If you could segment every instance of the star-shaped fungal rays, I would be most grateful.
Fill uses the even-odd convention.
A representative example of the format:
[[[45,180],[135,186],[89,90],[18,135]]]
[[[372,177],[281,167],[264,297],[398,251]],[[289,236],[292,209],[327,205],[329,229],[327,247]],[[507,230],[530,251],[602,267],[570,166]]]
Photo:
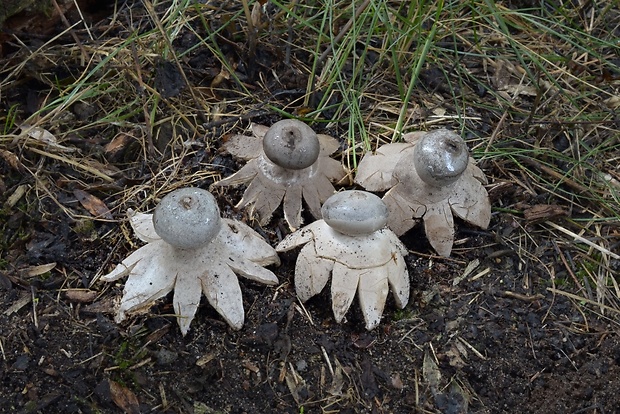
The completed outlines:
[[[363,316],[368,330],[379,325],[388,293],[391,287],[397,307],[402,308],[407,304],[409,297],[409,277],[404,258],[408,252],[393,232],[384,227],[387,219],[387,209],[378,197],[370,193],[352,190],[340,192],[328,199],[322,208],[324,220],[318,220],[286,237],[275,249],[280,253],[303,245],[297,260],[295,270],[295,288],[300,300],[306,301],[323,290],[331,276],[331,288],[332,308],[336,322],[341,322],[357,293]]]
[[[330,136],[315,133],[308,125],[296,120],[284,120],[276,123],[269,128],[252,123],[252,136],[237,135],[232,137],[224,144],[224,148],[234,156],[249,161],[238,172],[214,184],[213,187],[248,184],[243,196],[237,206],[239,208],[250,206],[250,213],[258,216],[261,225],[267,224],[275,210],[283,203],[284,216],[291,229],[297,229],[301,226],[302,199],[305,201],[311,214],[317,218],[321,217],[320,212],[321,204],[335,192],[333,184],[345,178],[346,172],[341,163],[329,157],[339,148],[338,141]]]
[[[129,212],[131,226],[138,237],[148,243],[131,254],[102,279],[109,282],[128,276],[116,318],[117,323],[123,321],[129,313],[146,309],[155,301],[174,290],[173,303],[178,323],[183,334],[187,333],[197,310],[203,292],[209,302],[234,329],[240,329],[244,321],[244,312],[241,292],[237,274],[259,283],[274,285],[279,281],[271,271],[262,266],[280,263],[276,251],[248,226],[240,222],[220,217],[216,206],[210,213],[218,212],[210,229],[200,228],[200,223],[208,220],[204,219],[204,210],[197,215],[192,212],[200,209],[200,205],[215,202],[207,191],[198,189],[181,189],[164,197],[158,209],[172,196],[171,207],[174,231],[172,235],[166,233],[167,212],[158,215],[157,209],[155,215]],[[191,227],[200,229],[199,234],[200,240],[192,240]],[[179,247],[179,243],[187,242],[190,238],[190,246]],[[178,223],[186,218],[184,226]],[[175,231],[181,240],[175,240]],[[204,200],[205,192],[209,197]]]
[[[375,154],[368,153],[363,157],[358,166],[355,182],[371,191],[388,191],[383,198],[389,210],[388,226],[398,235],[402,235],[416,224],[418,219],[422,219],[427,237],[433,248],[442,256],[450,256],[455,233],[454,227],[453,214],[465,221],[484,229],[488,227],[491,215],[491,207],[488,195],[483,185],[487,183],[486,177],[469,156],[466,145],[460,136],[449,130],[441,129],[431,132],[406,134],[404,143],[386,144],[378,149]]]

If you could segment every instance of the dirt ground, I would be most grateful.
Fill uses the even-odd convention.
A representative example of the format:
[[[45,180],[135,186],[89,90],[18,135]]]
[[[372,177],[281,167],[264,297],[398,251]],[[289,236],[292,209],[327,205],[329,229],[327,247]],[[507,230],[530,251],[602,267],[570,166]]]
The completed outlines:
[[[568,292],[575,291],[557,246],[538,223],[503,209],[495,209],[489,229],[483,231],[458,222],[456,249],[449,259],[434,256],[419,226],[401,238],[410,251],[407,261],[412,283],[412,298],[405,310],[398,310],[389,299],[381,326],[367,333],[355,301],[343,324],[335,324],[327,292],[302,305],[296,298],[292,282],[296,251],[281,255],[282,265],[274,270],[281,283],[268,288],[240,278],[246,315],[244,328],[234,332],[204,300],[187,336],[182,336],[175,322],[170,296],[156,303],[147,314],[133,316],[121,326],[114,322],[114,309],[122,293],[122,283],[108,284],[92,280],[115,265],[141,244],[122,220],[124,210],[114,209],[114,220],[91,220],[88,204],[79,200],[83,190],[112,207],[149,209],[155,205],[144,190],[129,202],[120,194],[153,178],[162,159],[143,161],[142,148],[128,145],[120,156],[104,148],[121,128],[97,124],[63,142],[121,172],[112,183],[85,178],[80,168],[36,151],[6,145],[0,162],[2,250],[0,268],[0,413],[373,413],[620,413],[620,345],[618,320],[557,291],[561,281]],[[202,171],[215,171],[193,180],[193,184],[207,189],[218,174],[229,175],[241,164],[217,150],[220,137],[229,131],[242,132],[250,121],[267,124],[278,118],[263,107],[234,123],[210,122],[202,139],[216,142],[215,146],[197,146],[182,155],[180,170],[194,177]],[[19,103],[24,118],[45,100],[49,88],[30,71],[55,71],[60,82],[73,68],[56,66],[52,60],[36,63],[10,90],[3,91],[1,112]],[[494,207],[538,202],[523,195],[496,162],[481,165],[491,180],[489,190]],[[267,226],[260,228],[234,207],[242,192],[230,189],[216,193],[223,215],[247,221],[275,246],[286,230],[280,214]],[[184,64],[192,84],[213,78],[213,56],[199,49]],[[62,21],[28,38],[24,24],[14,20],[10,29],[34,46],[57,33]],[[91,104],[79,103],[67,109],[70,124],[99,117]],[[111,8],[88,9],[97,30],[109,30]],[[304,87],[306,81],[282,70],[278,79],[289,93]],[[161,90],[175,96],[175,71],[161,65]],[[8,40],[5,32],[1,59],[23,59],[21,47]],[[173,133],[160,132],[153,144],[164,149]],[[277,60],[270,48],[258,48],[259,61]],[[519,253],[510,239],[526,239],[528,254]],[[342,138],[343,130],[333,126],[320,131]],[[21,185],[28,190],[14,203],[9,199]],[[142,10],[137,3],[123,12],[138,14]],[[19,163],[12,163],[7,151],[19,153]],[[74,42],[67,33],[56,42]],[[610,266],[617,271],[620,264],[613,260]],[[275,82],[266,70],[267,82]]]
[[[345,324],[335,325],[326,293],[308,302],[302,311],[290,282],[294,254],[284,255],[278,274],[283,284],[271,289],[242,282],[247,319],[242,331],[232,331],[207,304],[201,307],[188,336],[182,337],[171,314],[171,299],[162,301],[146,316],[133,318],[129,325],[119,326],[113,322],[113,302],[121,293],[121,285],[105,292],[99,284],[89,291],[97,296],[91,303],[70,286],[81,287],[76,274],[93,274],[112,252],[98,241],[89,242],[63,232],[61,219],[57,223],[39,222],[22,254],[46,262],[52,259],[74,275],[72,279],[53,271],[45,279],[2,275],[2,313],[0,317],[2,353],[2,387],[0,393],[4,412],[80,413],[118,412],[121,406],[128,412],[211,413],[301,412],[380,413],[432,412],[437,413],[614,413],[620,406],[620,344],[614,323],[588,317],[588,323],[572,303],[545,290],[549,283],[536,267],[528,270],[532,286],[523,288],[523,273],[513,255],[489,258],[495,249],[484,247],[484,237],[477,237],[467,243],[477,251],[458,255],[454,262],[430,261],[413,253],[408,260],[415,298],[403,312],[388,304],[384,322],[377,330],[368,333],[354,306]],[[488,273],[474,281],[463,280],[455,286],[454,279],[463,272],[463,262],[478,258]],[[501,229],[496,219],[490,233]]]

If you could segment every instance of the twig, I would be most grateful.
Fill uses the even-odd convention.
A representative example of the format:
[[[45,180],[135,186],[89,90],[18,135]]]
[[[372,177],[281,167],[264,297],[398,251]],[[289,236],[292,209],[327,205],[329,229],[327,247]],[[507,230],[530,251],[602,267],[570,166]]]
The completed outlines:
[[[520,300],[528,302],[531,302],[539,300],[544,298],[544,295],[540,294],[536,294],[531,296],[522,294],[516,292],[510,291],[504,291],[500,292],[503,296]]]
[[[153,140],[153,126],[151,121],[150,112],[146,101],[144,101],[142,105],[143,112],[145,120],[146,129],[147,147],[146,152],[151,156],[155,154],[155,148]],[[131,41],[131,52],[135,67],[136,73],[136,77],[140,91],[147,89],[145,84],[143,80],[141,68],[135,42]],[[147,158],[145,155],[145,159]]]
[[[585,302],[605,310],[609,311],[613,314],[619,314],[620,310],[601,303],[597,303],[596,301],[583,297],[568,292],[553,288],[548,287],[547,290],[553,293],[562,295],[574,300],[578,302]]]
[[[565,184],[572,189],[577,191],[581,194],[586,194],[595,190],[591,188],[588,188],[580,184],[564,175],[541,163],[533,159],[526,157],[519,157],[522,161],[525,164],[535,168],[543,172]]]
[[[334,375],[334,371],[330,360],[326,350],[324,346],[321,345],[320,348],[321,348],[322,354],[328,366],[328,368],[333,378]]]
[[[202,103],[197,97],[191,84],[188,79],[182,66],[175,52],[175,50],[155,10],[151,1],[144,0],[143,4],[152,20],[155,24],[171,54],[182,77],[188,89],[197,108],[200,107],[207,113],[209,112],[208,108],[200,104]]]
[[[242,0],[243,7],[246,18],[248,33],[247,39],[248,45],[248,60],[247,64],[250,79],[254,79],[254,77],[256,70],[255,66],[256,56],[256,50],[258,33],[258,29],[254,25],[252,14],[249,8],[248,1],[246,0]]]
[[[291,10],[291,17],[287,20],[288,30],[288,35],[286,47],[285,52],[285,65],[290,65],[291,55],[291,47],[294,42],[294,33],[293,26],[294,18],[293,13],[298,6],[297,0],[293,0],[289,6]]]
[[[259,117],[267,115],[271,113],[270,111],[261,111],[255,110],[241,115],[232,117],[228,117],[223,119],[203,124],[203,128],[207,129],[241,121],[249,120],[255,117]]]
[[[82,22],[84,23],[84,27],[89,36],[89,37],[93,42],[94,40],[93,36],[84,17],[77,1],[78,0],[73,0],[73,2],[78,13],[80,17]]]
[[[568,272],[576,286],[580,286],[581,285],[575,274],[570,266],[564,254],[560,249],[557,244],[556,241],[553,241],[554,249],[560,258],[567,272]]]
[[[33,323],[36,329],[39,329],[38,319],[37,312],[37,300],[34,286],[31,286],[32,303],[33,311]]]
[[[242,3],[246,19],[246,21],[250,35],[251,37],[254,33],[254,26],[253,24],[251,12],[249,8],[248,1],[246,0],[242,0]]]

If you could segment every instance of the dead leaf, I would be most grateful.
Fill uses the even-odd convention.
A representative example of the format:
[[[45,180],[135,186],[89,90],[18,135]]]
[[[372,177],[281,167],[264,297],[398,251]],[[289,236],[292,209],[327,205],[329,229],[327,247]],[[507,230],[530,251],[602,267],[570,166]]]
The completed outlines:
[[[46,273],[50,271],[56,267],[56,263],[54,262],[37,266],[33,266],[26,269],[25,270],[27,276],[30,277],[38,276]]]
[[[262,8],[261,4],[258,2],[254,4],[254,5],[251,12],[251,20],[254,27],[260,27],[261,23],[262,12]]]
[[[24,124],[20,127],[22,131],[32,138],[44,143],[51,145],[57,145],[58,143],[56,137],[46,129],[39,127],[34,127],[28,124]]]
[[[399,390],[403,390],[404,389],[404,385],[401,378],[399,373],[394,373],[390,378],[392,387]]]
[[[506,62],[502,60],[497,60],[495,67],[494,75],[492,79],[493,85],[496,89],[501,90],[508,86],[510,82],[510,72]]]
[[[64,292],[64,297],[71,302],[84,303],[89,303],[93,301],[98,296],[98,292],[92,290],[84,289],[69,289]]]
[[[76,188],[73,192],[76,198],[85,209],[89,211],[89,213],[95,217],[95,219],[103,219],[112,220],[113,216],[107,206],[103,201],[96,197],[84,191]]]
[[[438,117],[442,117],[447,113],[447,109],[442,107],[435,107],[432,111],[433,114]]]
[[[297,405],[301,405],[307,400],[308,392],[307,388],[306,383],[302,377],[295,371],[293,367],[289,363],[289,368],[284,375],[286,384],[291,394]]]
[[[313,108],[306,106],[302,106],[295,109],[294,114],[299,117],[304,117],[308,115],[309,113],[313,111]]]
[[[211,88],[216,88],[225,80],[229,80],[230,78],[230,74],[227,70],[222,67],[221,71],[214,77],[210,85]]]
[[[451,345],[449,350],[445,353],[449,360],[449,364],[454,367],[461,368],[465,367],[466,364],[463,358],[465,356],[461,351],[459,345],[463,346],[458,343]]]
[[[619,109],[620,105],[620,96],[616,95],[613,96],[603,101],[604,104],[609,108],[613,110]]]
[[[507,85],[501,90],[508,93],[510,96],[515,97],[519,95],[532,96],[534,97],[538,95],[538,91],[535,87],[530,85],[511,84]]]
[[[126,413],[131,414],[138,414],[140,413],[138,400],[136,396],[132,391],[120,384],[114,381],[109,380],[110,393],[113,401],[117,406]]]
[[[120,160],[125,150],[135,138],[125,133],[120,133],[113,138],[109,143],[105,145],[104,149],[106,158],[112,162]]]
[[[342,390],[344,386],[344,381],[343,368],[339,360],[335,358],[335,367],[331,385],[328,390],[329,394],[336,396],[342,396]]]
[[[119,175],[121,172],[121,170],[115,166],[110,164],[104,164],[98,161],[90,159],[86,159],[82,162],[91,168],[99,171],[106,175],[113,177]]]
[[[99,301],[86,305],[81,308],[81,312],[92,314],[110,314],[114,312],[115,306],[115,300],[112,298],[106,298]]]
[[[31,302],[32,298],[32,294],[24,294],[7,309],[2,313],[7,316],[8,316],[19,311],[22,308]]]
[[[22,133],[32,138],[51,147],[65,151],[70,152],[76,151],[76,149],[67,147],[59,144],[57,139],[52,133],[45,129],[41,127],[37,127],[27,124],[23,124],[20,126]]]
[[[23,166],[16,155],[9,151],[4,150],[0,149],[0,157],[12,168],[17,171],[22,172],[23,170]]]
[[[428,384],[434,395],[440,388],[440,384],[442,376],[438,366],[435,361],[431,354],[427,351],[424,356],[423,363],[423,377]]]
[[[469,401],[471,400],[471,396],[468,391],[459,384],[453,379],[450,384],[449,391],[447,398],[449,403],[446,411],[460,414],[462,413],[464,414],[469,412],[468,407]]]

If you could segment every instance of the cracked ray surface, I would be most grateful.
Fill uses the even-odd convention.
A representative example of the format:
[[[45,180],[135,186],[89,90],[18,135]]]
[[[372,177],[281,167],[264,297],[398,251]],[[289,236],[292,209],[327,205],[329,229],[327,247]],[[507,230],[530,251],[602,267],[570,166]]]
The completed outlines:
[[[450,256],[455,234],[453,215],[484,230],[488,227],[491,216],[491,207],[488,195],[484,185],[488,183],[484,173],[475,165],[475,161],[466,152],[466,146],[460,137],[451,131],[441,129],[433,132],[416,132],[404,135],[405,142],[389,144],[379,147],[375,153],[367,153],[359,163],[355,182],[370,191],[387,191],[383,198],[389,210],[388,227],[400,236],[412,228],[419,220],[423,221],[426,235],[432,247],[442,256]],[[439,141],[452,150],[458,147],[459,155],[466,161],[460,171],[448,171],[451,175],[446,179],[429,176],[442,167],[429,163],[421,166],[416,164],[416,146],[424,140]],[[441,153],[439,158],[451,168],[452,157]],[[440,146],[438,151],[445,149]]]
[[[225,150],[235,157],[248,161],[239,171],[213,184],[211,187],[248,185],[236,208],[249,208],[250,214],[257,217],[261,225],[267,224],[278,207],[283,204],[284,217],[292,230],[299,228],[302,223],[302,198],[314,218],[321,218],[320,206],[336,191],[333,184],[342,180],[346,175],[346,171],[340,162],[329,157],[340,148],[336,138],[321,134],[315,134],[318,145],[318,153],[315,160],[307,167],[296,169],[280,166],[266,155],[263,141],[269,130],[266,126],[251,124],[251,136],[239,135],[231,137],[223,146]]]

